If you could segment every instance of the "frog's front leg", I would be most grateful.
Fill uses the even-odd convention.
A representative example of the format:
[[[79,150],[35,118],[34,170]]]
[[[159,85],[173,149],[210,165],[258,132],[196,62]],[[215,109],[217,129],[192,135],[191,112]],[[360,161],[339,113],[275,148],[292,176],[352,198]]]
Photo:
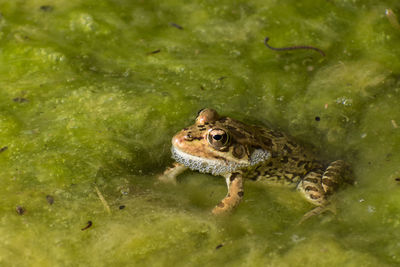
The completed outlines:
[[[225,177],[228,189],[228,192],[226,196],[212,211],[213,215],[218,215],[227,213],[233,210],[240,202],[244,194],[243,187],[243,179],[242,174],[238,172],[233,172],[235,173],[230,173],[223,176]]]
[[[175,162],[172,167],[167,168],[162,175],[158,176],[158,180],[162,182],[164,182],[176,184],[176,177],[189,168],[187,168],[187,167],[182,164]]]

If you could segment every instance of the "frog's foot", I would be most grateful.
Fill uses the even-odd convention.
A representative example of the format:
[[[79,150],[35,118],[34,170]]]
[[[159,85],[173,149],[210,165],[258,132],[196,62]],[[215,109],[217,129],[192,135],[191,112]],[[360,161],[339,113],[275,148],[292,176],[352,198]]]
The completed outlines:
[[[312,217],[316,215],[318,215],[327,211],[331,211],[334,214],[336,214],[336,207],[330,204],[326,204],[324,205],[315,207],[315,208],[303,215],[302,219],[298,222],[298,225],[302,224],[303,222]]]
[[[176,177],[187,169],[187,167],[182,164],[178,163],[174,163],[173,167],[170,167],[165,170],[163,174],[158,176],[158,180],[165,183],[169,183],[176,184]]]
[[[225,176],[228,188],[228,193],[226,197],[211,211],[215,215],[219,215],[228,213],[234,209],[240,202],[243,197],[244,194],[243,189],[243,179],[241,174],[239,173],[233,173]]]

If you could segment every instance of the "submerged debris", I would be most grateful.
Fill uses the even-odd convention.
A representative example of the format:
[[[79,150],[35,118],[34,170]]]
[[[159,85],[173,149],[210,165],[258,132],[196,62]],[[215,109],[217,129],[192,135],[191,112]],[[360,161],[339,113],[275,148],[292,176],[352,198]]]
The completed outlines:
[[[3,146],[5,147],[0,148],[0,153],[3,152],[8,149],[8,146]]]
[[[162,49],[159,49],[152,51],[147,54],[149,55],[156,54],[162,51],[160,50]]]
[[[398,127],[398,126],[395,120],[391,120],[391,121],[393,128],[397,129]]]
[[[14,102],[21,103],[29,102],[29,100],[25,98],[21,97],[17,97],[13,99]]]
[[[53,196],[49,195],[48,196],[47,194],[46,199],[48,203],[48,204],[52,205],[54,203],[54,199]]]
[[[49,5],[44,5],[40,6],[39,10],[40,8],[40,10],[45,12],[49,12],[53,11],[54,7],[53,9],[53,6]]]
[[[392,26],[398,30],[400,30],[400,25],[397,18],[396,14],[394,14],[393,10],[389,9],[386,9],[385,14],[386,12],[386,16]]]
[[[87,227],[86,225],[85,227],[81,229],[82,231],[86,230],[92,226],[93,225],[92,221],[89,220],[87,223]]]
[[[109,206],[107,202],[100,191],[96,185],[95,188],[95,189],[98,196],[103,205],[105,210],[106,210],[108,214],[111,214],[111,211]]]
[[[180,30],[183,30],[183,27],[175,23],[171,22],[170,24],[169,22],[169,25],[176,28]]]
[[[264,41],[265,46],[270,49],[272,50],[279,51],[297,50],[304,49],[318,51],[316,52],[320,53],[324,58],[325,54],[321,49],[311,46],[307,46],[303,45],[295,46],[286,47],[278,48],[272,47],[268,44],[269,38],[270,37],[266,37]]]
[[[16,212],[20,215],[22,215],[26,212],[25,208],[21,206],[17,206],[16,208]]]
[[[215,249],[217,250],[223,247],[225,245],[221,244],[218,244],[220,245],[217,245]]]

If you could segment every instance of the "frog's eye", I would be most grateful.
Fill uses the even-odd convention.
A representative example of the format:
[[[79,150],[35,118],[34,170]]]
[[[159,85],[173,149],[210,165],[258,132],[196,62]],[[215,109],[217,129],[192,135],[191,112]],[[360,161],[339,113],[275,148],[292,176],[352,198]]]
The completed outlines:
[[[210,129],[207,136],[208,143],[212,146],[217,149],[219,149],[223,148],[227,146],[229,142],[229,136],[224,130],[217,128],[213,128],[215,129]]]

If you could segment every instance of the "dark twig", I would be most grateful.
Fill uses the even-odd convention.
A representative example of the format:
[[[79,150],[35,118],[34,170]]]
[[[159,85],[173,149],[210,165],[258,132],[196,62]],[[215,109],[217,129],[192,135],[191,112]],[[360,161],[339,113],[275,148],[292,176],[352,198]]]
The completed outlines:
[[[88,229],[93,225],[92,221],[88,221],[86,226],[85,227],[81,229],[83,231]]]
[[[323,56],[325,56],[325,53],[320,49],[315,47],[309,46],[296,46],[286,47],[278,48],[272,47],[268,44],[269,38],[270,37],[266,37],[264,41],[264,43],[269,49],[277,51],[283,51],[294,50],[305,49],[317,51],[319,53]]]
[[[150,55],[155,54],[156,54],[162,51],[159,49],[152,51],[146,54]]]
[[[169,25],[176,28],[180,30],[183,30],[183,27],[175,23],[171,22],[170,24],[169,22]]]

